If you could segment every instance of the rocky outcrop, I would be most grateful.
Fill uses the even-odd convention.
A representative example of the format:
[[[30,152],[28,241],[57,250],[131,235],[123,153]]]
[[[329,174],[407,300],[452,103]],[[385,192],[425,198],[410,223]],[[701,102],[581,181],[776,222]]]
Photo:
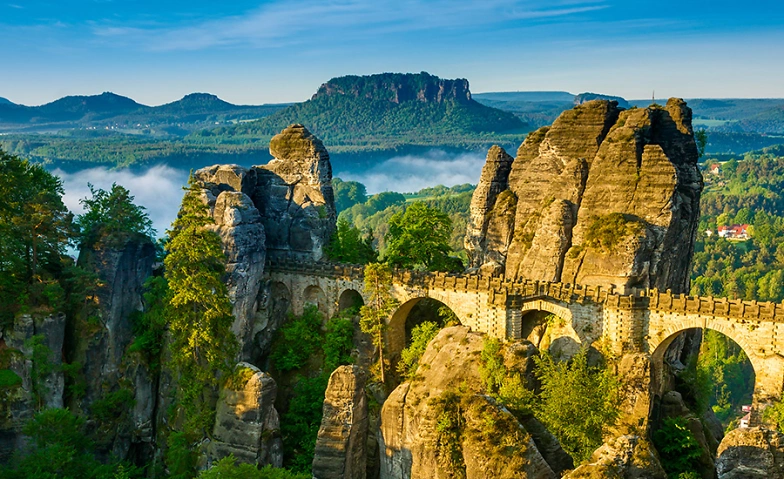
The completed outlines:
[[[784,435],[776,431],[758,427],[752,428],[736,429],[729,432],[719,445],[716,467],[719,479],[784,479]]]
[[[418,74],[385,73],[367,76],[346,76],[332,79],[326,83],[322,84],[312,99],[324,96],[334,96],[339,95],[379,99],[384,99],[396,104],[414,100],[422,102],[440,103],[449,100],[460,102],[467,102],[471,100],[468,79],[442,79],[427,73],[423,72]]]
[[[667,475],[662,468],[651,446],[645,439],[631,435],[626,435],[609,440],[593,453],[587,464],[582,465],[564,476],[564,479],[592,479],[607,478],[630,479],[666,479]]]
[[[553,478],[555,474],[538,450],[532,437],[510,412],[483,395],[478,359],[483,346],[483,336],[469,332],[465,327],[444,328],[431,342],[420,360],[416,380],[403,383],[394,390],[384,403],[381,414],[381,478],[453,477],[456,468],[464,470],[466,478],[505,477]],[[506,364],[520,371],[527,371],[531,356],[527,354],[528,348],[523,348],[515,353],[505,355],[505,363],[514,360],[515,364]],[[451,439],[440,436],[436,424],[450,417],[453,424],[463,424],[454,430]],[[449,447],[452,452],[447,454],[442,447]],[[488,423],[496,424],[491,428],[486,428]]]
[[[266,249],[264,227],[258,210],[246,194],[238,191],[224,191],[218,195],[212,213],[216,224],[210,226],[221,237],[223,249],[227,257],[226,280],[229,297],[232,303],[235,320],[232,329],[243,347],[242,356],[246,357],[250,354],[255,316],[258,308],[257,301],[262,282]]]
[[[194,178],[201,187],[204,201],[208,204],[215,223],[211,228],[220,235],[227,258],[227,284],[235,318],[233,329],[240,342],[242,360],[257,360],[266,356],[274,332],[285,315],[291,298],[281,298],[283,292],[275,290],[276,286],[262,281],[265,259],[284,257],[313,261],[322,259],[336,223],[331,165],[328,154],[321,141],[301,125],[291,125],[270,141],[270,152],[273,158],[268,164],[247,169],[236,165],[216,165],[195,171]]]
[[[282,467],[282,445],[279,432],[280,426],[279,416],[274,406],[277,390],[276,383],[269,374],[248,363],[239,363],[233,377],[221,391],[216,410],[216,416],[212,439],[207,448],[208,462],[213,462],[231,454],[241,462],[263,466],[268,464],[277,467]]]
[[[312,473],[314,479],[365,479],[367,470],[368,403],[365,391],[366,375],[365,370],[355,365],[353,366],[341,366],[331,374],[325,396],[321,426],[319,430],[315,450]]]
[[[256,188],[251,197],[261,212],[267,234],[267,249],[272,254],[286,254],[310,260],[321,260],[335,226],[336,214],[332,184],[332,172],[328,154],[321,141],[301,125],[291,125],[270,140],[270,152],[273,158],[268,164],[253,168],[257,176]]]
[[[470,219],[465,238],[465,249],[476,254],[470,258],[470,267],[478,268],[485,264],[492,265],[502,265],[505,260],[505,253],[503,245],[508,243],[511,230],[494,228],[493,234],[488,234],[488,225],[492,222],[500,222],[499,214],[495,210],[500,194],[508,189],[508,178],[513,159],[504,149],[498,146],[493,146],[489,151],[476,189],[470,207]],[[503,205],[499,205],[499,209],[507,209]],[[488,252],[491,256],[484,256],[484,252]]]
[[[601,100],[589,101],[563,113],[552,125],[531,133],[519,148],[508,178],[508,190],[498,194],[515,197],[514,220],[508,215],[488,219],[484,236],[473,221],[468,230],[470,240],[466,244],[470,257],[480,259],[471,266],[504,272],[506,276],[584,284],[615,285],[621,289],[629,287],[655,287],[681,292],[688,291],[689,270],[697,224],[702,180],[696,164],[698,156],[691,123],[691,111],[681,99],[670,99],[665,107],[654,105],[645,109],[621,110],[614,101]],[[483,178],[473,199],[478,204],[483,202],[491,183]],[[490,231],[514,231],[502,243]],[[493,178],[494,184],[503,184],[503,178]]]

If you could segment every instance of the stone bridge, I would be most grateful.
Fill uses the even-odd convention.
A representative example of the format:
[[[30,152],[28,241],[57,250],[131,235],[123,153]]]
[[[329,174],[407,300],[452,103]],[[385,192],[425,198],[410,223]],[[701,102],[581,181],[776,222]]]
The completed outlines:
[[[393,355],[405,347],[405,321],[413,306],[424,298],[437,300],[451,309],[465,327],[505,340],[526,338],[553,351],[573,352],[582,345],[591,346],[617,357],[640,353],[650,359],[650,378],[653,394],[661,388],[665,352],[680,333],[697,328],[716,330],[734,340],[748,356],[756,374],[753,421],[759,418],[758,412],[767,404],[781,396],[784,385],[784,304],[687,296],[652,290],[617,291],[613,288],[574,285],[526,280],[511,281],[501,276],[492,277],[469,274],[433,273],[395,270],[392,293],[400,304],[388,323],[388,348]],[[307,303],[316,304],[328,317],[364,298],[362,266],[284,260],[269,262],[267,270],[273,293],[287,295],[294,313],[301,313]]]

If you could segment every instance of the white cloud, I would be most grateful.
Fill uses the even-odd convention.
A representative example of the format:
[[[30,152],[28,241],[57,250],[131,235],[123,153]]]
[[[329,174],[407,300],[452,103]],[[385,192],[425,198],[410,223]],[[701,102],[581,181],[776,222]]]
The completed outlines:
[[[139,173],[128,169],[118,170],[112,170],[102,167],[83,170],[73,173],[67,173],[59,169],[52,172],[62,178],[65,191],[64,202],[71,211],[77,214],[84,212],[79,200],[90,195],[88,183],[106,190],[110,189],[113,183],[121,185],[129,190],[131,194],[135,196],[135,203],[146,208],[156,230],[161,237],[176,217],[183,194],[182,186],[187,183],[188,172],[163,165],[150,168]]]
[[[546,2],[542,0],[486,0],[482,2],[466,0],[304,0],[297,2],[279,1],[265,5],[241,15],[198,22],[190,25],[147,27],[107,24],[94,27],[94,33],[99,36],[141,44],[152,50],[199,50],[212,47],[239,45],[263,48],[302,43],[310,43],[319,38],[324,39],[339,38],[346,40],[356,35],[361,38],[371,35],[443,28],[465,28],[518,20],[532,20],[562,17],[607,8],[604,0],[566,0]]]
[[[468,183],[474,184],[478,182],[485,159],[480,153],[472,153],[450,154],[441,150],[433,150],[423,155],[409,155],[394,157],[382,162],[368,170],[360,172],[352,171],[340,171],[335,175],[345,181],[357,181],[365,185],[369,194],[373,194],[384,191],[413,192],[429,187],[440,185],[451,186]]]

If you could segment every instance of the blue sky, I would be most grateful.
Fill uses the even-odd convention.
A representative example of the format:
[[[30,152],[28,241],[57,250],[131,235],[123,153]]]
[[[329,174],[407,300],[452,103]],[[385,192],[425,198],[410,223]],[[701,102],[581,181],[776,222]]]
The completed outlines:
[[[646,1],[584,0],[281,0],[184,1],[180,0],[0,0],[0,96],[25,104],[41,104],[68,94],[94,94],[110,90],[148,104],[161,104],[195,91],[212,92],[231,102],[250,104],[299,101],[309,98],[319,85],[333,76],[394,71],[426,71],[446,78],[467,77],[474,92],[532,90],[594,91],[633,98],[664,97],[784,97],[784,6],[779,1],[673,0]]]

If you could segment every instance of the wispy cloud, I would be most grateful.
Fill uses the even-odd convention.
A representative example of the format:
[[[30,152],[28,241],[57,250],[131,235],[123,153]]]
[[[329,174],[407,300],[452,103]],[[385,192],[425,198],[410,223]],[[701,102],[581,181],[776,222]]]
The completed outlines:
[[[480,2],[469,0],[306,0],[298,2],[277,1],[240,15],[176,26],[149,26],[110,24],[95,26],[93,30],[96,36],[140,44],[151,50],[201,50],[206,48],[237,45],[261,48],[308,42],[318,39],[350,38],[354,36],[364,36],[427,30],[473,28],[509,22],[535,22],[550,21],[607,8],[608,4],[603,0],[563,0],[559,1],[529,0],[487,0]]]

